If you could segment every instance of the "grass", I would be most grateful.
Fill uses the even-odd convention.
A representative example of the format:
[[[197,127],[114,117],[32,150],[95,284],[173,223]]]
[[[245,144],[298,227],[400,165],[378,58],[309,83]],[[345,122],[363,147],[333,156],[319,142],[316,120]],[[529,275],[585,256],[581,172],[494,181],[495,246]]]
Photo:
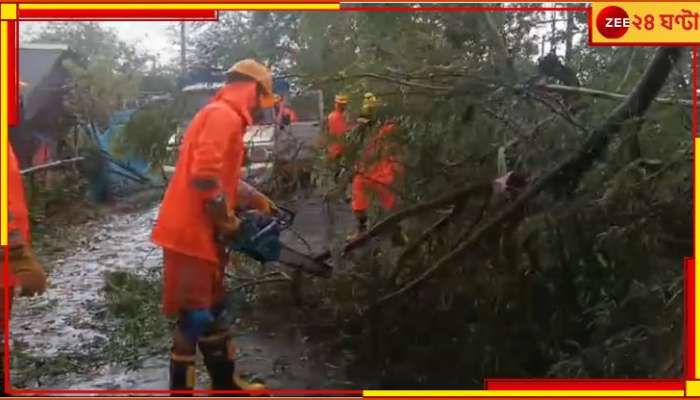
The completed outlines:
[[[138,367],[143,360],[154,353],[165,354],[170,344],[170,338],[174,322],[165,318],[160,310],[161,288],[160,270],[151,270],[145,276],[121,271],[106,273],[104,290],[108,308],[107,318],[115,320],[114,328],[110,335],[110,339],[105,350],[111,361],[131,367]]]

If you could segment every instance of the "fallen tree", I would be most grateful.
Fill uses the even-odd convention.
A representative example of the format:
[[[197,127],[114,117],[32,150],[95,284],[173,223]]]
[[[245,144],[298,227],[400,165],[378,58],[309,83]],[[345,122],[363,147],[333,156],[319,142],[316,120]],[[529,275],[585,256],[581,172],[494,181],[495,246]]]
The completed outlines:
[[[430,278],[435,272],[459,258],[465,251],[477,242],[487,233],[502,223],[540,192],[547,190],[560,193],[562,185],[569,190],[576,187],[581,178],[602,155],[611,139],[621,128],[626,121],[643,115],[663,86],[671,71],[681,55],[681,48],[665,47],[659,49],[645,72],[626,101],[613,110],[601,125],[592,132],[584,145],[568,158],[540,177],[503,210],[477,228],[458,246],[438,260],[421,274],[397,290],[381,297],[379,303],[385,303],[415,288],[422,282]]]

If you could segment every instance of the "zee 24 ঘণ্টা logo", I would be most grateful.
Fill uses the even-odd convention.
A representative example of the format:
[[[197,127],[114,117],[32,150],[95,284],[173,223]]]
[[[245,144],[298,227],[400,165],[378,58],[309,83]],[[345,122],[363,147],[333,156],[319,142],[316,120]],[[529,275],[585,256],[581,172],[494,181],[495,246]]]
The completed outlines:
[[[640,31],[654,31],[658,26],[667,30],[680,29],[687,31],[692,30],[698,30],[698,21],[700,14],[683,9],[677,14],[659,14],[658,17],[652,14],[640,15],[633,14],[631,18],[623,8],[616,6],[608,6],[599,12],[596,18],[596,27],[602,36],[608,39],[618,39],[625,35],[630,28],[633,28]]]

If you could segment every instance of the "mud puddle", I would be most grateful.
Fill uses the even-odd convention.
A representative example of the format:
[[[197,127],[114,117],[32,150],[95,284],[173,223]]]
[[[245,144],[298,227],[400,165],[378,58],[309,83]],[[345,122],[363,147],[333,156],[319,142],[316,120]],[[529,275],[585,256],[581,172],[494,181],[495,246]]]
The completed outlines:
[[[43,262],[50,267],[50,287],[43,296],[15,299],[10,326],[12,367],[11,380],[13,386],[26,389],[76,389],[89,390],[168,389],[168,353],[162,350],[170,339],[170,331],[162,333],[162,342],[150,347],[132,349],[140,361],[137,367],[127,367],[111,360],[105,349],[118,320],[107,316],[107,306],[103,289],[105,273],[123,271],[139,275],[153,273],[161,268],[161,252],[148,240],[157,212],[156,206],[138,211],[108,216],[86,223],[84,236],[77,241],[78,245],[52,254],[38,254]],[[292,304],[284,308],[247,312],[238,319],[236,327],[240,369],[265,379],[270,389],[335,389],[352,388],[353,384],[344,378],[343,354],[328,354],[329,350],[321,341],[312,343],[304,333],[303,315],[290,319],[295,313]],[[303,242],[293,246],[303,251],[317,252],[325,248],[328,236],[322,200],[316,198],[299,200],[289,205],[298,211],[294,237],[304,237]],[[198,388],[206,388],[206,373],[201,369]]]

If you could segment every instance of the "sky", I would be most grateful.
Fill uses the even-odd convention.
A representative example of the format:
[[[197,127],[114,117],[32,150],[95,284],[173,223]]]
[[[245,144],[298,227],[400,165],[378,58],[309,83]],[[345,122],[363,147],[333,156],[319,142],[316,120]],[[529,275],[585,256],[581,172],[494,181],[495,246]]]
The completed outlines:
[[[175,45],[174,40],[168,32],[168,27],[173,25],[173,22],[104,22],[103,25],[108,26],[116,30],[120,38],[126,42],[136,45],[138,48],[158,56],[159,62],[162,64],[172,60],[178,55],[178,51]]]
[[[127,22],[99,22],[100,25],[114,29],[121,40],[134,45],[139,49],[158,56],[159,65],[175,60],[179,53],[174,41],[168,31],[168,27],[173,25],[175,22],[162,22],[146,21],[142,22],[132,21]],[[35,31],[47,22],[22,22],[20,25],[20,41],[23,35]]]
[[[157,56],[158,62],[160,65],[172,62],[176,62],[179,56],[179,49],[175,42],[177,38],[172,36],[168,29],[180,23],[174,22],[164,22],[146,21],[142,22],[132,21],[127,22],[100,22],[101,25],[114,29],[121,40],[134,45],[139,49]],[[23,32],[32,32],[47,22],[23,22],[20,26],[20,39]],[[541,26],[535,28],[535,33],[540,30],[547,30],[549,27]],[[558,28],[563,29],[563,23],[558,23]],[[549,51],[548,42],[545,47],[545,52]]]

